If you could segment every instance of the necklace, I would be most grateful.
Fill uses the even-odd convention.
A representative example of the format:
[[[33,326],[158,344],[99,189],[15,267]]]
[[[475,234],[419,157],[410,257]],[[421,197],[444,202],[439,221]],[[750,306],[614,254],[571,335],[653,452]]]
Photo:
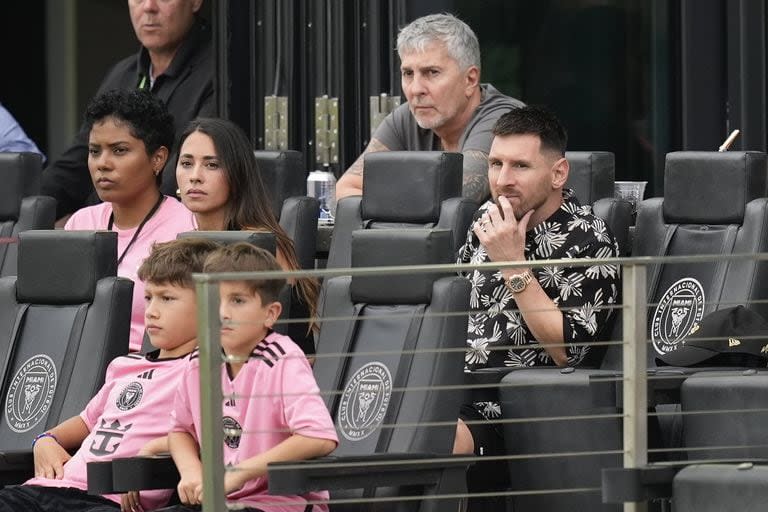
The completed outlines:
[[[138,226],[133,236],[117,260],[117,266],[119,267],[131,247],[137,239],[144,226],[157,211],[164,199],[164,195],[160,193],[160,197]],[[107,230],[111,231],[114,223],[114,214],[113,211],[110,215],[108,223]]]

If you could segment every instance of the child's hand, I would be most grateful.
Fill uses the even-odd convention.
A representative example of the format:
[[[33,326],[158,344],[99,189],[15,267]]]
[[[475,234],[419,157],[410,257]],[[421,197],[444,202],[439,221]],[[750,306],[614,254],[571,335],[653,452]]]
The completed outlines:
[[[202,503],[202,475],[201,471],[191,471],[193,472],[182,473],[177,489],[180,501],[184,504],[193,505],[198,505]]]
[[[49,437],[44,437],[37,440],[33,449],[35,476],[50,479],[62,479],[64,474],[63,466],[71,457],[67,451],[59,445],[57,441]]]
[[[139,491],[131,491],[121,496],[121,512],[143,512],[144,510],[140,503],[140,496]]]

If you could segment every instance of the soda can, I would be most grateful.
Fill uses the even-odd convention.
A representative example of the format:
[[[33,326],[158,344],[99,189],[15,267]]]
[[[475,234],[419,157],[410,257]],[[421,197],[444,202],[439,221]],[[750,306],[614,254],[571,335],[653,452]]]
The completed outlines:
[[[319,223],[324,224],[333,224],[334,220],[336,205],[335,192],[336,178],[330,171],[320,170],[316,170],[309,173],[307,180],[307,195],[318,199],[320,203],[319,219]]]

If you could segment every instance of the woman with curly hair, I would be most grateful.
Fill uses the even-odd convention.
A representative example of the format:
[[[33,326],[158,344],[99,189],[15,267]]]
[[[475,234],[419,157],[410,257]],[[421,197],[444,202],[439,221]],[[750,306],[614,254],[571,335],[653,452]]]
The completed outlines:
[[[134,352],[141,350],[144,332],[144,285],[137,277],[137,270],[148,254],[153,243],[174,240],[178,233],[194,229],[194,219],[190,211],[175,199],[162,195],[159,188],[162,172],[174,140],[173,119],[162,101],[147,91],[137,90],[112,90],[95,97],[88,104],[85,114],[85,122],[89,128],[88,165],[94,187],[102,203],[80,209],[71,216],[64,227],[69,230],[112,230],[117,232],[117,275],[134,280],[129,349]]]

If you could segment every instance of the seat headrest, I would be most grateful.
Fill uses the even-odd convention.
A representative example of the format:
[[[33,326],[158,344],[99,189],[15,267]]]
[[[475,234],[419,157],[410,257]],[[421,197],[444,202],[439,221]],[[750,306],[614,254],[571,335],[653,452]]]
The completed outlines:
[[[741,224],[744,216],[746,204],[754,199],[765,196],[767,167],[766,154],[761,152],[701,152],[688,151],[667,153],[666,158],[663,209],[664,222],[672,224]]]
[[[268,151],[258,150],[254,152],[257,162],[260,176],[268,196],[272,198],[272,207],[276,217],[279,218],[285,198],[307,195],[307,186],[306,182],[307,176],[304,166],[302,153],[294,150],[278,151]]]
[[[268,251],[274,256],[276,253],[276,238],[273,232],[261,232],[244,230],[242,231],[194,231],[184,232],[177,234],[177,239],[184,238],[200,238],[214,241],[224,245],[240,242],[248,242],[255,246]]]
[[[42,165],[42,156],[36,153],[26,152],[0,152],[0,180],[3,184],[0,188],[0,220],[18,220],[19,212],[22,198],[39,194]]]
[[[72,304],[87,303],[93,300],[97,283],[102,278],[116,276],[117,266],[117,233],[112,231],[29,230],[19,233],[18,270],[16,293],[18,302],[23,303],[48,304]]]
[[[462,191],[463,156],[459,153],[451,153],[435,151],[389,151],[364,154],[363,194],[361,208],[362,219],[384,222],[428,223],[438,221],[442,201],[454,197],[461,197]]]
[[[370,229],[356,230],[352,233],[351,252],[352,267],[402,266],[452,263],[455,259],[453,248],[451,231],[446,229],[431,229],[407,228],[405,229]],[[351,298],[354,303],[393,304],[421,304],[431,302],[432,288],[434,281],[448,274],[444,273],[412,273],[408,274],[388,274],[384,276],[353,276],[351,282]]]
[[[615,153],[598,151],[580,152],[566,152],[565,157],[569,163],[570,169],[566,187],[572,189],[582,205],[592,204],[599,199],[614,197],[615,165]]]

